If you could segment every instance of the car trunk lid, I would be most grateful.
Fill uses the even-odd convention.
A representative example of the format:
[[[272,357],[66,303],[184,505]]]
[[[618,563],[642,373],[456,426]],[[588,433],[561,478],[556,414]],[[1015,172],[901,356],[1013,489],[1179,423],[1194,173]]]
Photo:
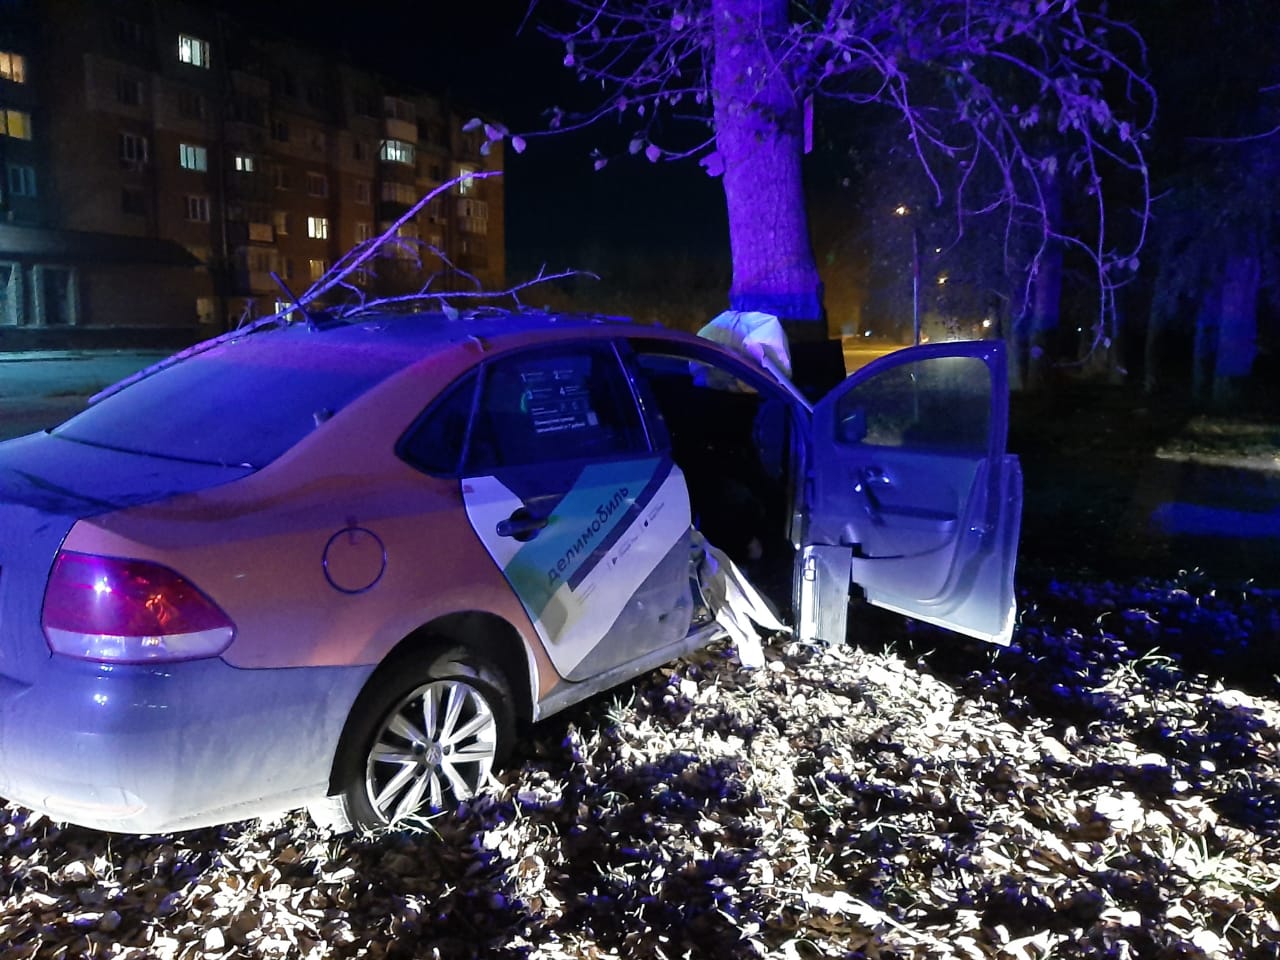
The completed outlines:
[[[252,472],[249,468],[210,466],[116,451],[39,433],[0,444],[0,682],[28,683],[41,661],[51,656],[39,622],[45,586],[55,556],[69,531],[81,519],[228,482]]]

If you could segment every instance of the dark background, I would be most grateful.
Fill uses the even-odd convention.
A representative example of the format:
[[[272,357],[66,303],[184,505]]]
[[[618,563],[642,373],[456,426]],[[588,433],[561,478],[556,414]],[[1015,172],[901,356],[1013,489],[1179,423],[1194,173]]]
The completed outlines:
[[[523,155],[505,147],[508,280],[519,283],[544,263],[549,269],[598,268],[607,256],[618,260],[653,251],[728,264],[727,223],[721,186],[691,162],[654,164],[625,154],[627,132],[607,123],[584,133],[531,138]],[[562,65],[563,49],[537,30],[538,9],[530,15],[524,0],[496,2],[361,3],[349,13],[317,15],[317,4],[291,0],[252,3],[241,0],[220,0],[220,7],[269,33],[323,49],[432,94],[449,96],[466,113],[469,106],[501,121],[514,133],[544,129],[543,112],[552,106],[589,103],[573,72]],[[598,146],[613,158],[602,172],[593,170],[591,149]]]

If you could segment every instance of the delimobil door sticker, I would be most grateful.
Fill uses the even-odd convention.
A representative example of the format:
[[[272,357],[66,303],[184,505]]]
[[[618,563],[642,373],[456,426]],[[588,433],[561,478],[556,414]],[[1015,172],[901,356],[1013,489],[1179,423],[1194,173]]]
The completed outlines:
[[[544,642],[552,662],[563,676],[568,674],[600,643],[641,585],[691,526],[683,477],[666,457],[588,465],[547,516],[547,525],[526,543],[497,533],[499,523],[525,505],[497,476],[470,478],[464,483],[464,497],[470,522],[524,606]]]

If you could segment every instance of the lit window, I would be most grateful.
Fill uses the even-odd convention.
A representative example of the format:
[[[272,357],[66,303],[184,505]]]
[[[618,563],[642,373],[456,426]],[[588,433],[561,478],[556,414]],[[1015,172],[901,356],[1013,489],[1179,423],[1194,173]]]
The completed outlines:
[[[372,224],[368,222],[355,222],[355,242],[362,243],[371,240],[373,235],[372,230]]]
[[[16,139],[27,140],[32,139],[31,120],[30,114],[23,111],[12,109],[0,110],[0,135],[8,136]]]
[[[209,222],[210,218],[209,197],[200,195],[187,195],[185,198],[186,220],[197,222]]]
[[[205,147],[180,143],[180,165],[185,169],[197,171],[207,171],[207,151]]]
[[[17,83],[25,83],[25,59],[22,55],[6,51],[0,51],[0,80],[5,80]]]
[[[279,236],[287,236],[289,233],[289,215],[287,211],[277,210],[273,214],[273,222],[275,233]]]
[[[307,230],[309,238],[322,239],[327,239],[329,225],[328,218],[311,216],[307,220]]]
[[[328,197],[328,186],[326,174],[312,172],[308,172],[307,177],[307,191],[310,196],[319,197]]]
[[[310,279],[314,281],[320,280],[328,270],[328,265],[326,260],[322,259],[310,259],[308,262]]]
[[[36,197],[36,176],[34,167],[23,165],[9,165],[8,170],[8,183],[10,192],[13,196]]]
[[[415,149],[413,144],[393,139],[382,141],[380,149],[380,158],[385,161],[401,163],[412,165],[415,161]]]
[[[365,180],[357,180],[354,185],[355,202],[366,205],[371,204],[371,185],[369,181]]]
[[[180,34],[178,38],[178,57],[181,62],[206,69],[210,66],[209,44],[205,41],[189,35]]]
[[[252,173],[255,169],[255,164],[253,156],[245,154],[236,154],[234,157],[234,168],[237,172]]]
[[[459,169],[457,190],[460,195],[468,195],[476,191],[477,184],[474,175],[477,172],[475,167],[463,167]]]
[[[214,298],[208,297],[198,297],[196,301],[196,306],[198,322],[206,325],[215,323],[217,318],[216,305]]]

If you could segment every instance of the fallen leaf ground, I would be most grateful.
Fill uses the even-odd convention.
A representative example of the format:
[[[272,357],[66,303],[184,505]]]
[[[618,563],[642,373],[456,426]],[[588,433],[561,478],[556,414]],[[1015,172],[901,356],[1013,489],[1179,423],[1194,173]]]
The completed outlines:
[[[1256,582],[1187,563],[1178,543],[1148,543],[1131,511],[1145,459],[1186,424],[1138,428],[1093,412],[1081,431],[1050,423],[1022,450],[1029,494],[1020,580],[1020,626],[1012,648],[998,650],[861,610],[850,647],[814,647],[774,638],[763,670],[745,671],[724,645],[654,673],[533,728],[490,795],[406,829],[376,837],[324,835],[299,816],[160,837],[121,837],[61,826],[14,807],[0,809],[0,956],[5,957],[892,957],[1278,957],[1280,949],[1280,585]],[[1051,475],[1066,493],[1035,486]]]

